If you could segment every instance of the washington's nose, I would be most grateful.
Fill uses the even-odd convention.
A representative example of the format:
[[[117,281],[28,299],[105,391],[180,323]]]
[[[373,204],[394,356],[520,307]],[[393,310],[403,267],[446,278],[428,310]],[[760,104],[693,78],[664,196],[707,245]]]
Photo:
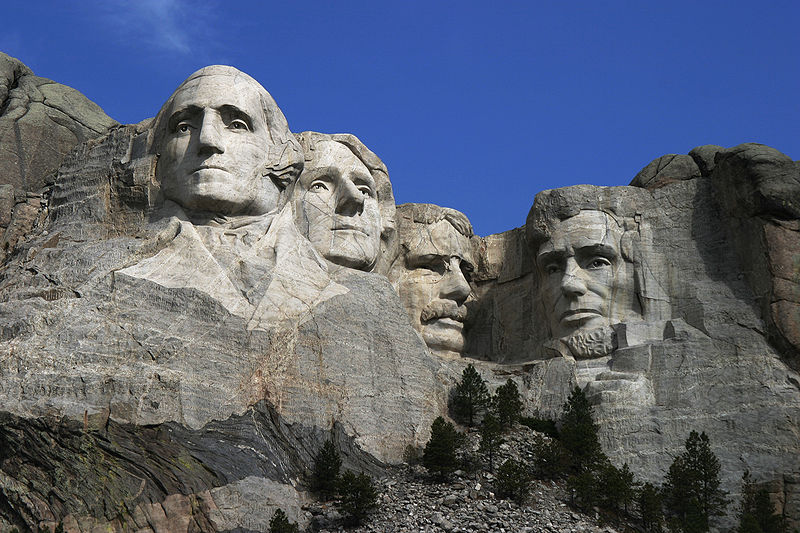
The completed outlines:
[[[459,305],[463,304],[471,292],[471,288],[461,269],[459,257],[450,257],[449,267],[445,272],[443,278],[440,283],[440,298],[454,300]]]
[[[578,297],[588,292],[584,280],[580,277],[580,267],[577,263],[574,258],[568,258],[561,282],[561,290],[566,295]]]
[[[353,182],[347,179],[343,179],[337,188],[337,198],[336,213],[345,216],[353,216],[360,215],[363,211],[364,195]]]
[[[210,155],[216,153],[220,154],[225,152],[220,129],[220,119],[215,113],[207,112],[203,114],[203,119],[198,132],[198,153],[205,155]]]

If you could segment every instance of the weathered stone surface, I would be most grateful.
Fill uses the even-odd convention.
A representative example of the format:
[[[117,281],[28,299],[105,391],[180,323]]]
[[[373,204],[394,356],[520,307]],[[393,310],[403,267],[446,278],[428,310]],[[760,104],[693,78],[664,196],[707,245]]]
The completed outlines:
[[[639,172],[630,183],[631,186],[641,187],[651,189],[661,187],[675,181],[691,179],[701,176],[701,170],[691,155],[673,154],[668,154],[654,160]]]
[[[780,349],[786,361],[796,369],[800,367],[800,251],[800,164],[774,149],[759,144],[747,143],[718,153],[712,179],[717,197],[727,221],[731,239],[741,262],[742,271],[746,276],[756,298],[755,304],[760,307],[770,338]]]
[[[697,165],[703,177],[707,177],[710,176],[715,166],[715,158],[717,153],[725,150],[724,147],[716,145],[704,145],[693,148],[688,155],[692,157]]]
[[[10,184],[18,191],[38,191],[52,181],[63,158],[77,144],[101,135],[117,124],[95,104],[74,89],[34,75],[30,69],[16,59],[0,52],[0,173],[2,184]]]

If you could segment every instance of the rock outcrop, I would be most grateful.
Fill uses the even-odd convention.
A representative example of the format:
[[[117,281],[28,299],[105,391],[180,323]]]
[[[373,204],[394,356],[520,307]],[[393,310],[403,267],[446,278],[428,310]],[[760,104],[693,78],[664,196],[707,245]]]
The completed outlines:
[[[41,209],[44,187],[52,184],[64,156],[79,144],[104,134],[118,124],[105,114],[102,109],[75,89],[35,75],[30,69],[18,60],[0,52],[0,177],[0,228],[3,234],[0,240],[0,246],[4,250],[12,248],[19,239],[31,230]]]
[[[421,203],[395,207],[387,170],[379,158],[352,135],[293,134],[275,101],[255,80],[231,67],[207,67],[187,78],[153,120],[118,127],[83,97],[36,77],[17,61],[2,57],[7,80],[0,123],[0,165],[5,165],[0,190],[6,249],[0,271],[0,529],[63,525],[67,530],[264,531],[276,507],[303,523],[308,495],[305,475],[324,440],[334,438],[348,467],[378,474],[427,440],[432,419],[447,414],[447,395],[467,363],[473,363],[493,388],[513,378],[524,395],[526,413],[556,418],[572,386],[582,386],[593,401],[605,452],[617,463],[627,462],[640,478],[658,482],[691,429],[706,431],[723,465],[724,487],[735,495],[744,469],[769,486],[786,516],[800,520],[800,454],[799,297],[800,168],[790,158],[762,145],[701,146],[684,155],[664,155],[645,167],[627,187],[576,186],[539,193],[523,226],[497,235],[475,237],[464,213]],[[34,139],[22,118],[40,116]],[[57,149],[40,152],[37,142]]]

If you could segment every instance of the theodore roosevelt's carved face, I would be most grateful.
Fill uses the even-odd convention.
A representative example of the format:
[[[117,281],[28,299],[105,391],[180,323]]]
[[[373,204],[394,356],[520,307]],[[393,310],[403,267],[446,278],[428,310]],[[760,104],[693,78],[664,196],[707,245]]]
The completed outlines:
[[[302,233],[307,237],[318,252],[331,262],[359,270],[370,270],[375,264],[380,250],[382,222],[376,190],[376,183],[368,168],[346,145],[335,141],[321,141],[316,144],[312,161],[306,162],[304,170],[297,182],[294,194],[296,224]]]
[[[470,239],[460,231],[444,216],[430,223],[412,221],[406,218],[413,209],[412,204],[399,207],[401,255],[390,270],[390,277],[407,310],[412,326],[419,332],[430,349],[436,352],[461,353],[464,347],[464,321],[466,317],[465,302],[471,293],[470,278],[474,263]],[[457,215],[462,222],[463,232],[470,224],[462,214],[449,210],[451,217]]]
[[[259,215],[275,209],[281,193],[277,185],[265,176],[272,140],[262,104],[263,87],[247,76],[233,71],[200,75],[184,83],[171,98],[172,104],[166,111],[166,131],[159,147],[160,156],[157,165],[157,177],[161,183],[164,196],[189,210],[227,215]]]
[[[554,338],[562,338],[581,331],[586,331],[619,322],[631,306],[634,287],[632,264],[623,260],[621,249],[622,227],[611,217],[602,211],[582,211],[577,215],[562,221],[555,225],[548,241],[540,246],[536,259],[540,275],[540,295],[549,319],[551,334]]]

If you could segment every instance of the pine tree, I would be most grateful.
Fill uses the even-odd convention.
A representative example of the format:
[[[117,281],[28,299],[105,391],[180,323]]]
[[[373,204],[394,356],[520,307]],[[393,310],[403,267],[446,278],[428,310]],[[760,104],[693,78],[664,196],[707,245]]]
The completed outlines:
[[[571,463],[571,457],[558,439],[548,439],[539,435],[534,435],[531,443],[533,454],[533,464],[535,472],[539,478],[548,479],[559,479],[566,475],[569,471]]]
[[[455,429],[452,423],[446,421],[441,417],[437,417],[432,424],[431,429],[431,436],[425,447],[423,454],[423,464],[430,473],[437,475],[440,479],[444,479],[450,473],[456,469],[457,463],[456,451],[462,440],[461,436]]]
[[[691,533],[708,531],[711,521],[714,517],[723,515],[727,502],[724,491],[720,490],[720,463],[710,447],[709,439],[704,432],[700,434],[692,430],[685,444],[686,451],[675,459],[669,469],[664,486],[665,505],[675,524],[685,533]]]
[[[495,480],[495,485],[494,487],[498,497],[506,499],[511,499],[521,505],[527,500],[531,478],[529,473],[525,465],[512,459],[507,459],[499,468]]]
[[[784,516],[775,514],[773,505],[766,489],[758,487],[747,471],[743,474],[742,499],[739,518],[738,533],[785,533],[789,530]]]
[[[477,416],[489,405],[491,398],[488,391],[487,385],[473,365],[469,364],[463,371],[461,381],[456,385],[452,403],[453,413],[460,422],[465,423],[470,427],[473,427]]]
[[[512,380],[508,379],[505,385],[500,386],[496,391],[492,401],[493,406],[496,412],[500,423],[504,429],[514,424],[519,418],[523,408],[523,403],[516,383]]]
[[[495,453],[498,447],[503,441],[501,437],[502,429],[500,423],[493,413],[489,412],[484,417],[481,427],[481,438],[479,451],[487,455],[489,462],[489,471],[493,473],[493,462]]]
[[[624,511],[628,512],[628,507],[634,498],[636,485],[634,482],[634,477],[626,462],[621,469],[617,468],[610,461],[606,461],[600,468],[598,472],[598,487],[599,497],[603,507],[616,512]]]
[[[269,533],[298,533],[299,529],[298,525],[289,521],[286,515],[282,509],[278,508],[275,512],[269,523]]]
[[[663,521],[663,501],[661,493],[655,486],[650,483],[645,483],[639,491],[637,497],[637,505],[641,518],[644,530],[649,533],[661,533],[663,529],[662,527]]]
[[[377,506],[378,494],[372,479],[363,472],[357,475],[348,470],[341,477],[338,484],[339,497],[335,505],[343,515],[347,523],[354,526],[361,525],[367,517]]]
[[[312,491],[319,493],[322,498],[329,499],[335,495],[340,470],[342,462],[339,454],[332,441],[328,438],[325,442],[316,457],[314,462],[312,478]]]
[[[564,406],[564,413],[561,420],[560,439],[563,446],[571,454],[572,470],[576,473],[595,470],[605,457],[598,439],[598,425],[594,423],[592,416],[592,409],[584,393],[579,387],[575,387]]]

